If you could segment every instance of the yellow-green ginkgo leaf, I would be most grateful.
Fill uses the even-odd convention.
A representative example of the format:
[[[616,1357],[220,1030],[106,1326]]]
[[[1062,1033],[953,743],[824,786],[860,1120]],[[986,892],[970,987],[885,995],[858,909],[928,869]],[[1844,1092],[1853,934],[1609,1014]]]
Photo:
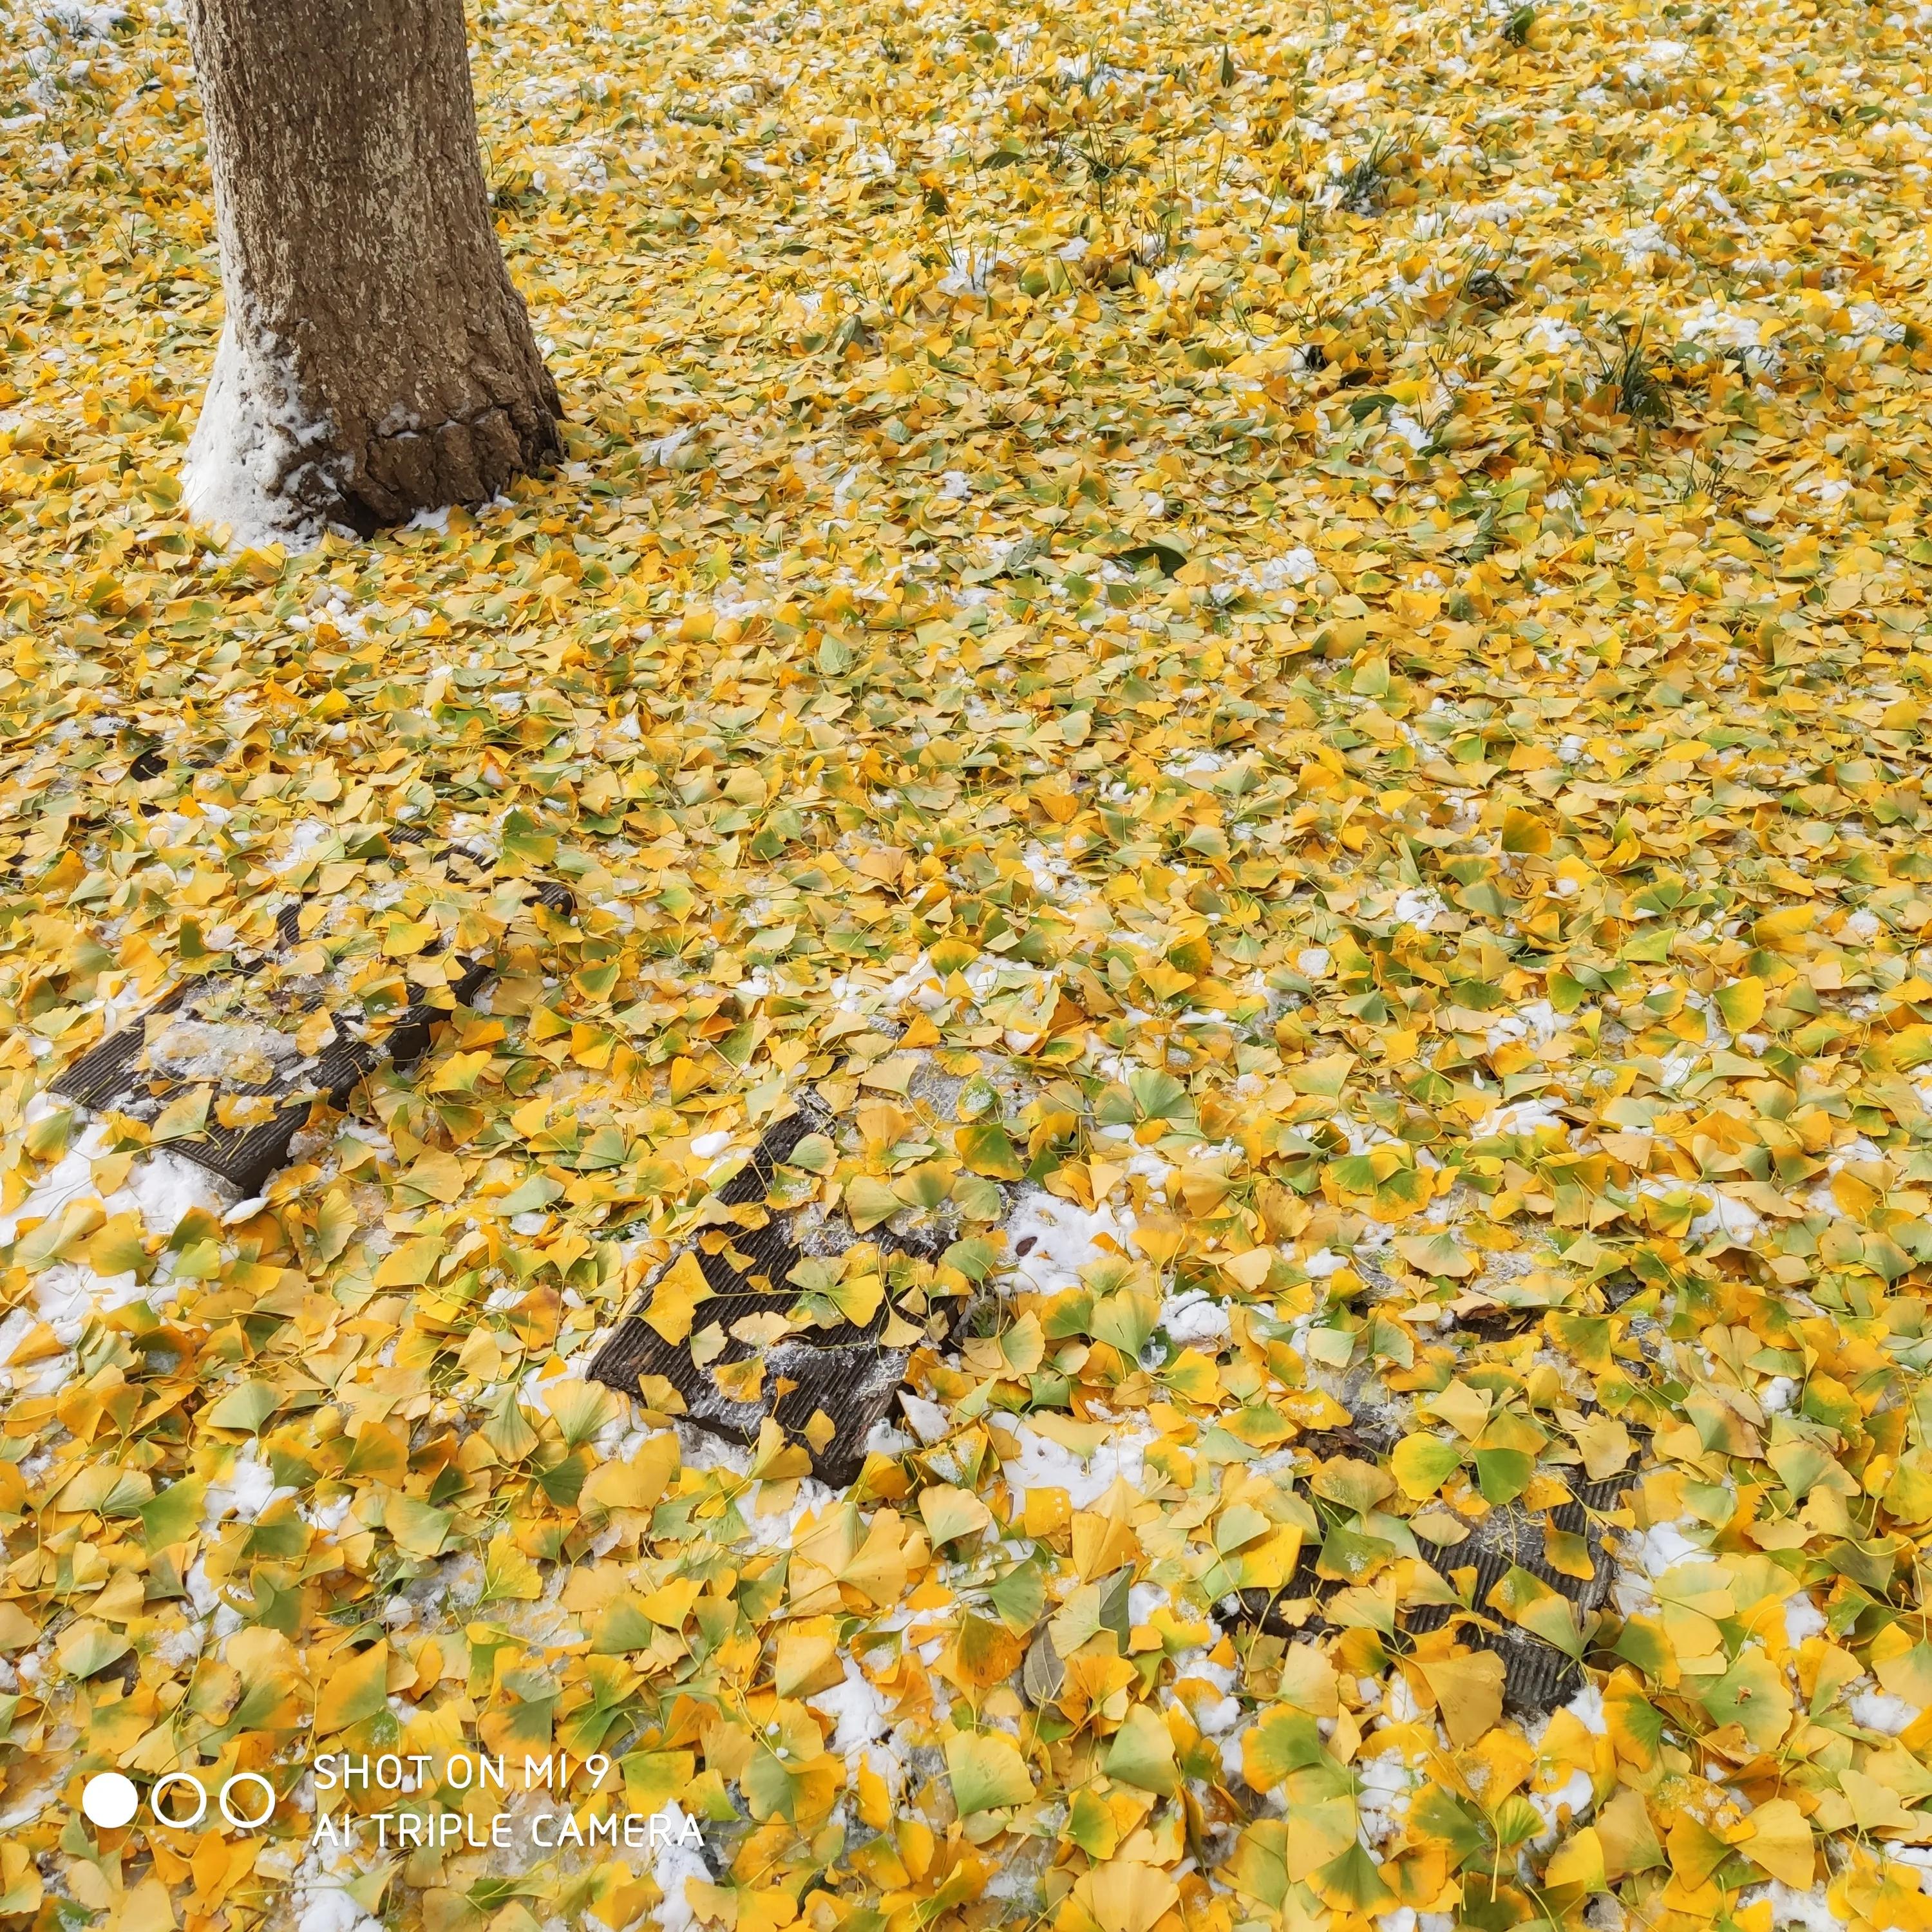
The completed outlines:
[[[56,1657],[62,1672],[78,1679],[89,1677],[116,1661],[130,1650],[130,1641],[124,1634],[95,1618],[83,1618],[68,1628],[56,1646]]]
[[[386,1709],[388,1648],[386,1642],[379,1642],[356,1654],[332,1659],[327,1672],[318,1690],[314,1727],[319,1736],[326,1736],[346,1729]]]
[[[1747,1818],[1751,1834],[1738,1846],[1744,1856],[1772,1876],[1796,1889],[1809,1891],[1815,1876],[1816,1850],[1812,1828],[1798,1805],[1790,1798],[1777,1797],[1756,1805]]]
[[[1382,1876],[1380,1867],[1370,1852],[1358,1840],[1308,1876],[1308,1885],[1318,1898],[1334,1911],[1370,1914],[1394,1902],[1394,1896]]]
[[[1475,1272],[1477,1263],[1446,1231],[1429,1234],[1398,1236],[1393,1244],[1400,1257],[1420,1274],[1462,1279]]]
[[[1474,1744],[1495,1725],[1502,1714],[1504,1668],[1503,1660],[1488,1652],[1479,1652],[1449,1658],[1417,1661],[1417,1665],[1436,1699],[1438,1714],[1453,1743],[1462,1748]]]
[[[1701,1693],[1700,1702],[1718,1724],[1737,1723],[1754,1750],[1768,1751],[1782,1738],[1789,1724],[1792,1708],[1792,1694],[1783,1672],[1760,1647],[1753,1645],[1744,1648],[1726,1671]]]
[[[1172,1736],[1165,1722],[1150,1706],[1134,1704],[1103,1754],[1102,1763],[1108,1777],[1162,1796],[1170,1796],[1178,1786],[1179,1777]]]
[[[1416,1432],[1398,1441],[1390,1454],[1389,1467],[1403,1494],[1418,1502],[1436,1494],[1442,1484],[1461,1466],[1461,1453],[1455,1445],[1432,1435]]]
[[[992,1519],[986,1504],[971,1491],[950,1485],[932,1485],[921,1492],[919,1500],[920,1514],[935,1549],[957,1538],[976,1533],[988,1526]]]
[[[954,1730],[946,1738],[944,1752],[955,1803],[962,1815],[1028,1803],[1034,1795],[1032,1777],[1015,1741],[1003,1732],[967,1732]]]
[[[1292,1772],[1299,1772],[1322,1761],[1322,1736],[1310,1713],[1275,1703],[1240,1733],[1240,1774],[1257,1791],[1272,1791]]]
[[[1766,1011],[1767,997],[1765,981],[1756,976],[1746,976],[1718,990],[1714,998],[1726,1028],[1734,1034],[1745,1032],[1756,1026]]]
[[[484,1551],[484,1586],[478,1600],[479,1606],[494,1601],[535,1601],[542,1597],[543,1587],[542,1576],[535,1563],[518,1548],[507,1531],[493,1537]]]

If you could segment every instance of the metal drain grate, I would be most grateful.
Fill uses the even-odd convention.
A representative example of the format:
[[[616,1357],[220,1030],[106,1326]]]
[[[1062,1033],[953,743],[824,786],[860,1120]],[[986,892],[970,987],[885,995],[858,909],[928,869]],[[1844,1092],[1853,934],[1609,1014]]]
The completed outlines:
[[[1512,1706],[1546,1711],[1573,1696],[1582,1682],[1581,1668],[1564,1652],[1488,1607],[1488,1597],[1514,1567],[1520,1567],[1565,1598],[1584,1616],[1606,1602],[1614,1566],[1606,1555],[1600,1516],[1616,1508],[1623,1491],[1636,1479],[1634,1474],[1574,1484],[1572,1499],[1546,1512],[1530,1511],[1513,1504],[1497,1508],[1471,1526],[1470,1537],[1435,1558],[1438,1570],[1473,1568],[1476,1576],[1468,1600],[1484,1622],[1464,1621],[1462,1633],[1468,1640],[1498,1655],[1505,1666],[1505,1695]],[[1234,1598],[1243,1621],[1287,1634],[1292,1629],[1276,1606],[1282,1602],[1313,1598],[1316,1606],[1307,1623],[1324,1623],[1321,1604],[1342,1586],[1316,1576],[1316,1550],[1304,1546],[1294,1577],[1279,1594],[1246,1590]],[[1555,1528],[1582,1538],[1592,1560],[1593,1576],[1586,1580],[1557,1571],[1547,1561],[1543,1536],[1545,1519]],[[1412,1636],[1438,1629],[1464,1612],[1449,1606],[1426,1604],[1404,1612],[1404,1626]]]
[[[406,1008],[380,1042],[341,1035],[288,1071],[265,1082],[214,1082],[222,1096],[286,1100],[268,1119],[248,1126],[209,1125],[200,1136],[170,1143],[170,1148],[251,1196],[287,1158],[290,1144],[307,1118],[316,1096],[340,1107],[358,1081],[386,1060],[404,1064],[419,1056],[428,1045],[432,1028],[447,1011],[419,1003]],[[191,1014],[200,986],[194,982],[176,988],[140,1021],[104,1038],[52,1083],[52,1092],[95,1112],[117,1111],[139,1118],[156,1112],[167,1097],[148,1072],[148,1018]],[[488,966],[469,962],[448,989],[457,1004],[469,1004],[490,974]]]
[[[144,1120],[154,1118],[175,1094],[198,1084],[211,1086],[221,1099],[264,1099],[282,1102],[266,1120],[230,1127],[213,1121],[200,1135],[170,1142],[170,1148],[252,1196],[287,1159],[290,1145],[318,1096],[340,1107],[359,1080],[386,1062],[405,1066],[422,1054],[447,1007],[418,1000],[406,1007],[385,1030],[374,1036],[356,1022],[334,1014],[335,1036],[326,1045],[259,1079],[224,1077],[218,1070],[186,1075],[155,1066],[152,1055],[156,1021],[194,1022],[205,1006],[216,1019],[223,993],[260,973],[272,955],[238,964],[230,971],[184,982],[173,987],[138,1020],[100,1040],[52,1083],[52,1092],[96,1112],[114,1110]],[[494,970],[488,963],[458,958],[459,974],[447,987],[453,1005],[470,1004]],[[550,881],[534,887],[536,900],[559,917],[574,916],[576,902],[568,887]],[[276,916],[280,948],[285,952],[300,944],[297,908],[291,903]],[[475,869],[488,870],[488,856],[454,843],[435,854],[438,863],[458,859]],[[151,747],[130,767],[141,778],[156,777],[167,767],[166,757]],[[313,993],[278,1017],[299,1021],[327,1004]],[[421,847],[429,840],[426,832],[399,825],[389,835],[399,844]]]
[[[658,1378],[676,1392],[692,1422],[730,1442],[752,1443],[769,1416],[808,1448],[815,1476],[837,1487],[850,1483],[862,1466],[872,1428],[890,1416],[915,1346],[944,1346],[958,1330],[967,1301],[897,1300],[890,1287],[866,1323],[788,1328],[770,1341],[748,1340],[730,1333],[746,1316],[786,1318],[799,1306],[801,1289],[788,1278],[808,1258],[833,1261],[860,1240],[877,1244],[886,1273],[895,1256],[934,1264],[948,1250],[956,1228],[945,1221],[901,1216],[861,1234],[812,1203],[802,1208],[770,1207],[763,1226],[730,1234],[730,1252],[706,1252],[702,1242],[687,1247],[712,1293],[699,1305],[698,1322],[718,1324],[730,1340],[715,1358],[697,1361],[686,1340],[667,1341],[645,1318],[653,1285],[598,1352],[588,1372],[590,1378],[648,1402],[647,1378]],[[718,1191],[724,1208],[764,1205],[779,1168],[809,1135],[836,1136],[844,1124],[813,1096],[802,1096],[794,1114],[766,1130],[746,1166]],[[754,1399],[734,1400],[717,1376],[758,1354],[765,1372]],[[910,1098],[945,1105],[962,1083],[928,1066],[913,1084]],[[680,1264],[678,1256],[652,1281]]]
[[[95,1112],[117,1111],[142,1120],[153,1118],[176,1091],[199,1084],[211,1084],[221,1097],[284,1101],[269,1118],[249,1125],[228,1126],[212,1122],[200,1136],[171,1142],[170,1148],[252,1196],[287,1159],[289,1147],[317,1096],[340,1107],[359,1080],[386,1061],[407,1065],[427,1049],[434,1027],[448,1010],[418,1000],[405,1009],[379,1037],[371,1038],[340,1021],[333,1040],[265,1080],[168,1076],[151,1064],[153,1022],[164,1019],[192,1022],[202,1004],[260,972],[268,961],[260,958],[225,974],[185,982],[174,987],[135,1022],[104,1037],[51,1083],[53,1094]],[[448,989],[454,1006],[472,1002],[494,970],[489,964],[465,959]],[[574,900],[566,887],[550,884],[537,890],[538,900],[562,916],[574,912]],[[278,931],[284,950],[298,944],[296,908],[291,904],[278,914]]]
[[[1478,1640],[1502,1658],[1505,1665],[1505,1692],[1510,1703],[1532,1709],[1549,1709],[1574,1696],[1582,1683],[1580,1666],[1557,1648],[1486,1609],[1490,1594],[1514,1567],[1520,1567],[1567,1599],[1581,1616],[1600,1610],[1607,1598],[1613,1566],[1606,1557],[1599,1516],[1615,1508],[1631,1479],[1621,1477],[1573,1485],[1573,1499],[1545,1513],[1508,1505],[1493,1510],[1472,1527],[1471,1538],[1441,1559],[1438,1567],[1473,1568],[1476,1575],[1469,1601],[1495,1621],[1495,1628],[1482,1630]],[[1557,1570],[1546,1560],[1543,1534],[1546,1516],[1551,1526],[1583,1539],[1592,1562],[1593,1576],[1586,1580]],[[1446,1606],[1426,1605],[1407,1613],[1407,1628],[1416,1635],[1440,1628],[1456,1613]],[[1475,1637],[1477,1627],[1465,1624],[1465,1630]]]

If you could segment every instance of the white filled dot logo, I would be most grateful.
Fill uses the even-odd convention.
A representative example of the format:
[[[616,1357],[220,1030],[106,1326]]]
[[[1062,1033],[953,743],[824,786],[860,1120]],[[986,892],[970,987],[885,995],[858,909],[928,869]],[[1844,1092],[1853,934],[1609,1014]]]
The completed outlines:
[[[211,1797],[208,1786],[194,1774],[178,1771],[166,1773],[156,1780],[146,1796],[148,1810],[157,1822],[179,1830],[199,1826],[208,1812]],[[276,1793],[269,1780],[260,1773],[244,1771],[224,1779],[214,1796],[215,1805],[230,1828],[247,1832],[267,1823],[275,1808]],[[91,1778],[83,1788],[81,1804],[84,1816],[101,1828],[116,1828],[131,1822],[140,1806],[140,1796],[133,1781],[119,1772],[104,1772]]]
[[[82,1810],[88,1821],[103,1828],[116,1828],[131,1822],[139,1806],[139,1793],[132,1780],[122,1773],[110,1772],[96,1774],[87,1781],[82,1795]]]

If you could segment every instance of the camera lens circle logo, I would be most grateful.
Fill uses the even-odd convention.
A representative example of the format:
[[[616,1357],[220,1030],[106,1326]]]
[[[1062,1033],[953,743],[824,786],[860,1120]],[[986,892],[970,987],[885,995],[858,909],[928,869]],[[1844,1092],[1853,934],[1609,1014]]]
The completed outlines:
[[[176,1770],[158,1778],[146,1795],[148,1810],[158,1822],[178,1829],[199,1825],[208,1813],[211,1793],[201,1779],[191,1773]],[[275,1808],[276,1792],[268,1778],[257,1772],[242,1772],[225,1778],[213,1796],[215,1805],[230,1827],[246,1832],[266,1825]],[[139,1808],[141,1796],[132,1780],[120,1772],[97,1773],[83,1787],[80,1807],[88,1821],[101,1828],[116,1828],[130,1823]]]
[[[127,1825],[133,1820],[139,1805],[139,1793],[133,1781],[122,1773],[111,1772],[98,1774],[88,1780],[82,1794],[82,1810],[88,1821],[104,1828],[114,1828]]]

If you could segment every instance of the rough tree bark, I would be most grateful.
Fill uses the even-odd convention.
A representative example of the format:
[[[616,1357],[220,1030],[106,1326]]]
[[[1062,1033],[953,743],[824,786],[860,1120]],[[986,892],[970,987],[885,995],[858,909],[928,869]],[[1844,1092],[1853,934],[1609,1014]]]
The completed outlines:
[[[481,167],[461,0],[189,0],[189,28],[208,133],[227,316],[184,476],[190,507],[205,520],[230,523],[242,542],[274,535],[314,538],[331,521],[368,532],[430,507],[481,501],[560,454],[559,399],[501,256]]]

